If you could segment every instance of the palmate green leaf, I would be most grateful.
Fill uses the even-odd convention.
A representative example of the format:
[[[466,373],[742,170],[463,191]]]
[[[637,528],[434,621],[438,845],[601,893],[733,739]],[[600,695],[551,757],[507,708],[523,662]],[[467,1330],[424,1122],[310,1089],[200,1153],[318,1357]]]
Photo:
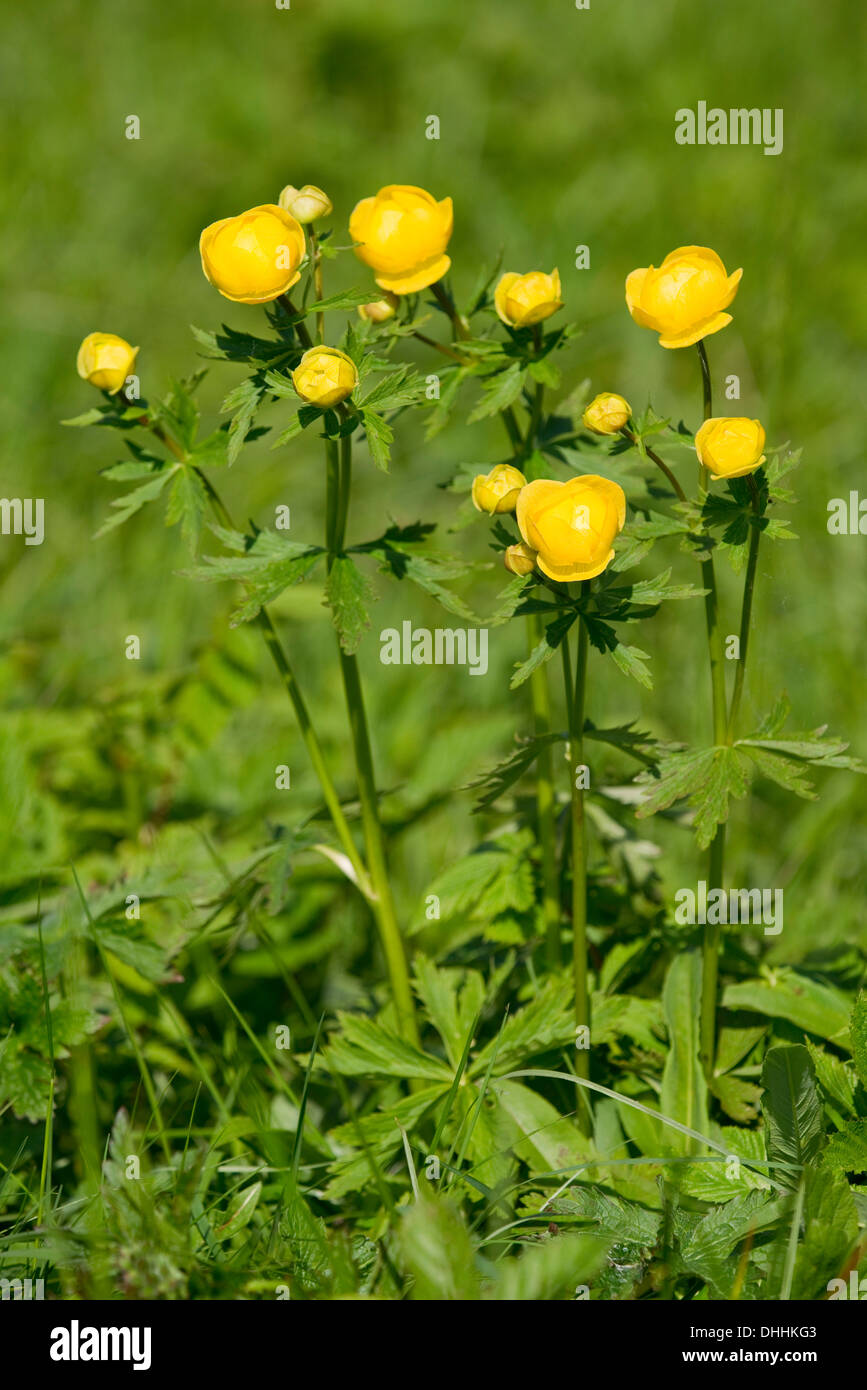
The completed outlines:
[[[218,332],[200,329],[193,326],[191,330],[196,340],[203,351],[202,355],[211,359],[246,363],[258,367],[268,366],[275,367],[279,364],[300,357],[297,345],[276,339],[264,339],[246,332],[240,332],[224,324]]]
[[[338,1013],[340,1031],[330,1039],[328,1053],[331,1064],[344,1075],[395,1077],[403,1079],[412,1077],[441,1083],[444,1087],[450,1085],[452,1078],[451,1071],[443,1062],[424,1053],[375,1020],[360,1015]]]
[[[802,1301],[826,1298],[829,1280],[840,1275],[847,1264],[859,1234],[858,1214],[849,1186],[842,1174],[823,1164],[819,1167],[806,1169],[803,1215],[803,1234],[798,1244],[791,1297]]]
[[[315,406],[307,404],[301,406],[291,418],[289,423],[277,437],[272,446],[272,450],[284,445],[299,435],[312,424],[323,419],[323,412]],[[255,431],[249,430],[248,437],[253,437]]]
[[[692,1164],[679,1175],[679,1188],[684,1194],[707,1202],[728,1203],[732,1198],[756,1190],[770,1191],[770,1183],[762,1174],[760,1165],[767,1165],[764,1136],[761,1130],[732,1126],[725,1126],[716,1131],[716,1135],[727,1147],[731,1156],[744,1160],[734,1169],[726,1159],[722,1162],[705,1162]]]
[[[745,1009],[772,1017],[786,1019],[799,1028],[822,1037],[843,1049],[849,1049],[848,1026],[849,1006],[845,996],[831,987],[789,969],[775,970],[769,979],[747,981],[726,986],[722,1000],[725,1009]]]
[[[184,572],[186,577],[211,582],[228,580],[242,582],[248,589],[247,597],[233,615],[231,626],[252,620],[263,607],[290,586],[303,580],[324,553],[321,548],[290,542],[273,531],[260,530],[252,541],[238,533],[212,528],[232,550],[243,549],[243,553],[229,556],[204,556],[202,564]]]
[[[231,413],[232,417],[228,431],[227,462],[230,466],[235,462],[251,428],[253,421],[267,389],[264,377],[258,373],[245,379],[229,392],[222,404],[221,409],[224,413]]]
[[[325,1192],[329,1200],[338,1201],[348,1193],[362,1191],[372,1186],[371,1161],[360,1142],[357,1125],[374,1161],[382,1167],[390,1163],[402,1146],[402,1138],[396,1120],[410,1132],[433,1107],[444,1099],[447,1089],[446,1084],[438,1083],[403,1097],[380,1111],[358,1117],[356,1122],[343,1124],[330,1131],[329,1138],[334,1142],[338,1155],[330,1166],[330,1179]]]
[[[857,1113],[855,1097],[858,1084],[858,1076],[854,1067],[822,1047],[815,1045],[808,1039],[806,1044],[815,1068],[817,1081],[825,1099],[826,1113],[841,1130],[848,1119],[855,1117]]]
[[[566,1214],[586,1222],[593,1231],[606,1238],[632,1248],[628,1253],[633,1257],[643,1250],[650,1250],[657,1244],[663,1213],[648,1209],[619,1195],[589,1185],[585,1187],[573,1187],[568,1194],[561,1197],[551,1204],[553,1212]]]
[[[733,1074],[713,1076],[710,1081],[710,1089],[719,1102],[726,1115],[744,1125],[753,1123],[759,1114],[761,1095],[760,1087]]]
[[[468,424],[499,413],[515,402],[522,391],[525,375],[524,366],[519,362],[515,362],[503,371],[485,379],[483,383],[483,397],[469,415]]]
[[[412,1280],[408,1296],[414,1300],[435,1301],[473,1301],[479,1299],[481,1283],[475,1260],[475,1250],[463,1217],[458,1208],[447,1198],[425,1194],[424,1198],[415,1203],[404,1213],[399,1230],[399,1243],[403,1262]]]
[[[469,1073],[473,1078],[483,1075],[494,1056],[494,1075],[499,1076],[534,1056],[569,1043],[574,1043],[575,1033],[574,1013],[569,982],[552,978],[545,983],[531,1001],[515,1012],[510,1014],[497,1037],[487,1044],[470,1065]]]
[[[737,1261],[733,1258],[743,1242],[754,1233],[772,1228],[779,1224],[786,1213],[786,1202],[759,1191],[752,1191],[735,1197],[707,1213],[680,1246],[680,1256],[686,1269],[705,1281],[716,1298],[730,1299],[737,1270]]]
[[[577,619],[577,611],[568,610],[559,614],[545,627],[543,637],[526,660],[517,667],[510,681],[510,689],[516,689],[528,679],[536,669],[553,656]]]
[[[444,581],[462,575],[466,568],[462,562],[430,554],[408,554],[403,572],[405,577],[436,599],[442,607],[474,626],[479,625],[481,621],[460,596],[447,587]]]
[[[653,682],[643,663],[651,659],[649,654],[635,646],[631,646],[618,642],[611,652],[612,659],[621,671],[635,680],[646,689],[653,689]]]
[[[195,554],[198,545],[203,515],[209,499],[200,474],[194,467],[184,465],[176,472],[169,494],[166,515],[166,525],[170,526],[180,522],[182,538],[187,542],[191,553]]]
[[[363,409],[361,413],[368,445],[372,460],[379,469],[387,472],[390,460],[390,447],[393,441],[393,431],[390,424],[373,410]]]
[[[670,584],[671,569],[669,568],[654,579],[643,580],[628,586],[612,586],[604,590],[604,598],[613,599],[633,605],[646,605],[655,606],[667,601],[675,601],[704,596],[707,591],[689,584]]]
[[[708,1125],[707,1088],[699,1056],[699,1025],[701,997],[701,957],[699,951],[688,951],[675,956],[666,976],[662,998],[664,1016],[669,1039],[669,1048],[663,1072],[659,1106],[662,1113],[697,1132],[706,1134]],[[681,1155],[698,1152],[697,1142],[676,1130],[666,1129],[664,1137],[665,1146],[670,1152]]]
[[[495,802],[513,786],[535,762],[542,749],[565,740],[566,735],[559,733],[551,733],[541,736],[520,740],[518,748],[506,760],[461,788],[465,790],[485,788],[474,807],[474,812],[479,812]]]
[[[834,1169],[843,1173],[851,1172],[857,1175],[867,1174],[867,1119],[857,1119],[847,1122],[842,1131],[831,1136],[823,1153],[823,1162]]]
[[[154,500],[159,496],[169,479],[174,477],[181,465],[177,464],[163,467],[139,487],[112,502],[111,506],[117,510],[95,533],[95,538],[99,538],[113,529],[123,524],[147,503]]]
[[[806,1047],[798,1045],[772,1047],[767,1053],[762,1072],[763,1097],[762,1101],[768,1158],[775,1178],[783,1185],[794,1190],[798,1186],[804,1166],[816,1160],[824,1144],[823,1115],[813,1065]]]
[[[743,798],[749,789],[750,782],[748,761],[732,747],[714,747],[704,749],[675,752],[660,759],[656,778],[649,773],[639,775],[636,781],[649,789],[636,810],[637,818],[645,818],[669,807],[677,801],[687,798],[695,812],[694,827],[699,847],[706,848],[713,838],[717,825],[727,820],[729,797]]]
[[[341,647],[349,654],[356,652],[370,623],[367,605],[375,596],[371,584],[347,554],[334,557],[326,582],[324,601],[331,610],[333,622],[339,636]]]
[[[385,411],[402,409],[415,404],[425,397],[425,382],[419,373],[411,366],[403,366],[389,373],[356,401],[357,406],[362,412],[373,411],[380,415]]]
[[[155,417],[177,441],[185,452],[191,451],[195,445],[200,415],[194,394],[202,380],[207,373],[207,369],[203,369],[188,378],[180,380],[172,380],[168,395],[153,407],[152,412]]]
[[[452,1068],[459,1065],[468,1034],[478,1017],[485,999],[485,983],[479,972],[455,967],[439,967],[422,953],[418,953],[413,960],[414,988],[443,1042]]]
[[[601,621],[598,617],[585,615],[584,619],[591,644],[603,654],[610,654],[620,670],[648,689],[652,689],[652,680],[643,663],[650,659],[648,654],[636,647],[623,645],[615,630],[609,623]]]
[[[863,992],[858,995],[851,1015],[850,1026],[850,1035],[853,1058],[858,1077],[863,1088],[867,1089],[867,996]]]
[[[627,522],[614,544],[615,556],[609,569],[619,573],[633,567],[646,557],[656,540],[688,532],[688,527],[685,521],[667,517],[652,512],[647,519],[634,519]]]
[[[748,746],[740,742],[736,746],[743,748],[755,766],[757,775],[774,782],[804,799],[817,799],[811,782],[804,777],[803,764],[768,752],[756,746]]]
[[[529,1246],[524,1253],[515,1258],[507,1257],[496,1264],[497,1280],[485,1298],[507,1301],[538,1301],[574,1300],[576,1287],[590,1284],[603,1267],[609,1243],[590,1235],[560,1235]]]

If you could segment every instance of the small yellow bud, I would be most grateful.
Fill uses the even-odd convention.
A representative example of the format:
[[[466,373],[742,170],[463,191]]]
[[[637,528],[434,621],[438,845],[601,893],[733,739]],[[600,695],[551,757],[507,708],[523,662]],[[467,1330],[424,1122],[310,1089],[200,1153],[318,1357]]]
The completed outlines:
[[[298,189],[291,185],[284,187],[279,196],[278,205],[303,225],[327,216],[333,211],[333,204],[324,191],[316,186],[307,184]]]
[[[618,433],[627,423],[632,413],[629,403],[621,396],[614,393],[600,393],[589,403],[583,414],[583,423],[589,429],[601,435],[612,435]]]
[[[503,322],[514,328],[523,328],[536,324],[549,317],[562,307],[561,284],[558,270],[556,268],[549,274],[539,271],[532,271],[522,275],[514,272],[503,274],[496,287],[494,298],[495,310]]]
[[[504,553],[504,564],[506,569],[513,574],[523,577],[529,574],[536,568],[536,552],[523,541],[509,546]]]
[[[380,300],[358,306],[358,314],[363,320],[374,323],[382,323],[392,318],[395,314],[400,302],[399,296],[388,291]]]
[[[358,376],[355,364],[349,356],[336,348],[320,345],[312,348],[305,352],[298,366],[291,375],[296,392],[306,401],[322,409],[333,407],[347,398],[358,384]]]
[[[700,464],[709,469],[715,480],[740,477],[753,472],[765,461],[764,448],[766,435],[764,429],[758,420],[734,417],[719,417],[706,420],[695,436],[695,447]]]
[[[496,466],[486,475],[477,475],[472,484],[472,501],[477,510],[491,514],[500,514],[515,511],[520,490],[527,484],[524,475],[512,465],[501,464]]]
[[[133,367],[140,348],[133,347],[124,339],[113,334],[95,332],[86,336],[79,349],[77,357],[78,375],[97,388],[114,395],[120,391]]]

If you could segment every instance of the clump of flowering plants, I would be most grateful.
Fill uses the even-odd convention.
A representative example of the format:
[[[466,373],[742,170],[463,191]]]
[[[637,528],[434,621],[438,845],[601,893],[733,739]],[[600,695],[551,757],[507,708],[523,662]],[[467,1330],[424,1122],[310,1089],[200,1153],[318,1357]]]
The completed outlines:
[[[267,1066],[292,1103],[289,1163],[277,1164],[286,1231],[275,1216],[266,1259],[290,1278],[294,1297],[360,1291],[382,1297],[561,1297],[580,1284],[595,1298],[817,1297],[858,1260],[864,1198],[846,1175],[867,1171],[867,1006],[796,970],[767,972],[740,927],[767,919],[730,915],[724,835],[731,805],[759,778],[810,798],[809,768],[865,770],[826,730],[786,733],[787,700],[745,733],[743,698],[760,540],[794,540],[780,510],[794,500],[783,484],[798,454],[766,443],[765,424],[748,416],[715,416],[707,339],[727,327],[740,281],[708,247],[684,246],[626,279],[628,312],[667,349],[697,352],[704,417],[693,428],[631,405],[638,389],[561,392],[578,334],[557,268],[484,272],[462,304],[450,285],[453,203],[414,186],[389,184],[356,204],[345,244],[326,225],[334,209],[322,188],[287,185],[277,199],[207,226],[200,242],[203,272],[217,292],[250,312],[250,329],[195,330],[201,355],[245,369],[224,400],[225,423],[202,434],[196,397],[201,371],[154,401],[138,391],[139,350],[110,332],[87,335],[77,369],[105,398],[73,423],[119,431],[128,457],[104,470],[108,481],[132,487],[114,502],[103,531],[128,522],[160,497],[191,549],[193,578],[231,583],[241,591],[230,622],[257,626],[280,675],[331,821],[330,837],[299,826],[291,849],[325,856],[364,899],[377,930],[389,992],[370,989],[371,1009],[318,1018],[294,972],[279,968],[310,1045]],[[475,781],[480,843],[416,890],[428,907],[423,919],[400,920],[356,652],[369,625],[370,567],[420,588],[467,624],[479,624],[464,589],[492,552],[506,574],[489,626],[519,651],[507,698],[523,728],[501,763]],[[422,521],[358,541],[351,530],[353,478],[387,472],[396,423],[429,439],[442,432],[467,397],[470,422],[500,417],[503,455],[458,467],[444,486],[464,499],[452,531],[472,523],[488,542],[468,565]],[[653,617],[668,602],[678,603],[684,643],[710,666],[710,740],[696,749],[605,718],[592,681],[600,661],[652,691]],[[323,535],[303,541],[230,518],[214,477],[240,460],[245,443],[268,431],[284,451],[302,434],[321,439]],[[300,677],[267,606],[288,587],[318,577],[330,612],[355,775],[352,793],[338,790]],[[656,814],[695,834],[705,895],[700,916],[682,915],[667,899],[660,847],[640,825]],[[717,568],[723,558],[744,578],[735,651],[727,652]],[[326,294],[329,261],[353,253],[376,285]],[[218,1263],[200,1192],[196,1194],[197,1258]],[[137,1053],[168,1169],[174,1163],[146,1060]],[[261,1186],[217,1228],[235,1238],[261,1197]],[[266,933],[253,908],[227,894],[220,907]],[[335,1228],[349,1204],[357,1228],[351,1253]]]

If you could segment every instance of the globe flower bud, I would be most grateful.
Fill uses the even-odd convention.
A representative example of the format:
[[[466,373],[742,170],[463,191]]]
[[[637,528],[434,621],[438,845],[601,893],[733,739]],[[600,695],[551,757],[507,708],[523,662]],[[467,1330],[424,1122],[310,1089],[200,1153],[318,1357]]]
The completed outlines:
[[[544,574],[562,582],[590,579],[601,573],[613,558],[612,544],[625,522],[626,501],[624,492],[618,484],[596,475],[584,475],[564,481],[538,480],[530,483],[521,491],[517,506],[517,522],[525,543],[537,552],[537,564]]]
[[[540,271],[532,271],[523,275],[512,272],[503,275],[496,286],[494,298],[495,309],[502,321],[514,328],[522,328],[541,322],[562,307],[561,284],[558,270],[554,268],[550,275]]]
[[[382,323],[392,318],[395,314],[400,302],[398,295],[388,292],[379,300],[358,306],[358,314],[363,320],[374,323]]]
[[[443,277],[452,263],[445,252],[453,230],[453,210],[451,197],[438,202],[426,190],[413,186],[387,185],[374,196],[363,199],[356,206],[350,218],[349,231],[356,245],[355,255],[374,271],[377,284],[382,288],[403,295],[424,289]]]
[[[708,247],[687,246],[671,251],[659,268],[651,267],[633,270],[626,280],[626,301],[630,313],[636,322],[658,333],[660,346],[670,349],[689,346],[718,331],[731,322],[732,315],[723,312],[734,298],[742,275],[741,268],[729,276],[720,257]]]
[[[472,485],[472,501],[477,510],[491,514],[500,514],[514,511],[520,491],[527,484],[524,475],[512,465],[501,464],[494,466],[487,475],[476,475]]]
[[[298,189],[289,184],[279,193],[278,206],[295,218],[299,223],[306,224],[327,216],[333,211],[333,204],[324,191],[316,186],[307,184]]]
[[[347,398],[358,384],[358,376],[355,364],[350,356],[335,348],[321,345],[315,346],[304,353],[298,366],[292,373],[293,384],[297,393],[306,401],[322,409],[333,407]]]
[[[583,412],[583,423],[589,429],[601,435],[612,435],[618,433],[628,422],[632,413],[631,407],[623,397],[614,393],[599,393]]]
[[[238,302],[253,304],[268,302],[287,292],[300,278],[299,267],[307,250],[303,228],[293,215],[274,204],[266,204],[211,224],[201,233],[200,250],[204,275],[226,298]]]
[[[523,577],[531,573],[536,568],[536,552],[524,542],[520,542],[507,547],[504,553],[504,564],[506,569],[513,574]]]
[[[753,472],[765,461],[764,448],[766,436],[764,429],[758,420],[735,417],[719,417],[706,420],[695,436],[695,447],[700,464],[709,469],[714,479],[737,478]]]
[[[80,346],[77,356],[78,375],[95,387],[114,395],[121,390],[135,363],[139,348],[133,347],[124,339],[114,334],[94,332],[86,336]]]

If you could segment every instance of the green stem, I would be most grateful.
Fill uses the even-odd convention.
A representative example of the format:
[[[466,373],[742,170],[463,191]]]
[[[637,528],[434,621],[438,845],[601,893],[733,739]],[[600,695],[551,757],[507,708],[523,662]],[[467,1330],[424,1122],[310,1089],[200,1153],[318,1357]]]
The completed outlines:
[[[507,406],[500,413],[510,441],[515,457],[520,459],[523,455],[525,446],[521,430],[513,406]]]
[[[314,287],[317,301],[321,301],[324,297],[321,249],[316,232],[311,224],[309,228],[313,268],[313,275]],[[318,311],[316,317],[318,343],[324,343],[324,312]]]
[[[412,336],[416,339],[421,342],[462,365],[467,365],[467,359],[447,346],[424,334],[418,331],[413,331]]]
[[[374,892],[372,904],[386,961],[399,1034],[418,1046],[419,1036],[405,950],[398,922],[388,871],[384,836],[380,818],[373,759],[357,656],[348,653],[339,645],[339,657],[356,767],[367,860]],[[327,470],[327,538],[329,571],[343,547],[351,487],[351,435],[341,439],[339,457],[334,441],[326,440]]]
[[[657,453],[645,444],[644,451],[647,456],[663,473],[681,502],[687,502],[686,494],[673,473]],[[624,426],[620,431],[637,449],[638,445],[637,439],[628,426]]]
[[[761,532],[759,524],[761,513],[759,494],[753,477],[749,475],[748,480],[751,489],[753,514],[742,604],[739,645],[739,660],[736,668],[727,728],[727,742],[731,743],[733,739],[742,696],[750,631],[751,613],[757,565],[758,551]]]
[[[369,899],[373,891],[367,871],[356,847],[336,789],[327,766],[321,746],[295,675],[267,609],[262,607],[255,620],[279,674],[294,711],[299,730],[318,780],[338,839],[354,871],[360,890]],[[213,510],[220,524],[231,530],[235,529],[230,514],[210,481],[201,470],[197,470],[207,493]]]
[[[728,725],[724,662],[724,646],[713,556],[709,554],[702,564],[702,580],[705,591],[705,612],[711,680],[714,745],[719,746],[726,744]],[[706,1078],[710,1081],[714,1072],[716,1033],[716,1018],[720,929],[718,925],[706,924],[704,932],[702,951],[702,984],[700,1026],[700,1056]],[[723,887],[724,872],[726,824],[722,822],[718,826],[709,849],[707,892]],[[697,348],[701,368],[704,419],[711,419],[713,411],[711,375],[703,341],[699,341]],[[707,469],[701,468],[701,485],[706,491],[708,480]]]
[[[293,325],[297,337],[303,348],[308,351],[314,344],[302,318]],[[278,300],[291,317],[297,317],[299,312],[287,294],[278,296]]]
[[[566,691],[569,718],[571,805],[573,970],[574,998],[576,1028],[590,1027],[590,1005],[587,973],[587,879],[584,789],[578,784],[583,762],[583,739],[587,664],[589,648],[588,628],[580,618],[574,688]],[[576,1048],[576,1074],[586,1079],[589,1075],[589,1049]],[[569,669],[564,659],[564,673]]]
[[[442,281],[438,281],[431,286],[432,292],[452,322],[455,338],[461,340],[467,340],[472,336],[470,326],[466,318],[460,314],[452,297],[447,290]]]
[[[548,742],[541,747],[536,757],[536,791],[537,833],[541,856],[543,892],[543,919],[545,924],[546,956],[549,971],[558,971],[560,964],[560,899],[556,860],[556,802],[554,788],[552,744]],[[551,706],[546,667],[541,664],[532,674],[530,682],[535,734],[538,739],[547,736],[551,730]],[[538,613],[527,616],[529,647],[531,653],[542,639],[542,623]]]

